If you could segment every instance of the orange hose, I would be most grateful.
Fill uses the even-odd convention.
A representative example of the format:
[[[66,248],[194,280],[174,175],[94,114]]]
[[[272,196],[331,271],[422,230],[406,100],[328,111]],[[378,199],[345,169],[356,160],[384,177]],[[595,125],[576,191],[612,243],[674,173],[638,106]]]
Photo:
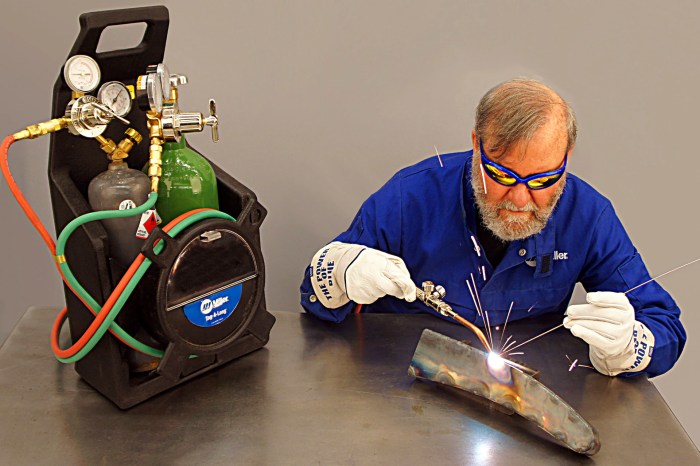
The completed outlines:
[[[53,352],[59,357],[64,358],[68,358],[79,352],[89,341],[96,332],[121,294],[131,278],[146,257],[141,254],[139,254],[126,272],[122,277],[110,296],[88,328],[74,344],[66,349],[61,349],[58,345],[58,332],[54,334],[55,324],[51,337],[51,344]]]
[[[46,244],[53,255],[55,256],[56,248],[53,240],[26,199],[23,195],[11,174],[8,163],[8,152],[9,148],[15,141],[14,136],[7,136],[3,141],[0,147],[0,168],[8,183],[8,187],[19,204]]]
[[[65,358],[76,354],[91,338],[102,323],[132,277],[145,258],[142,254],[139,254],[120,281],[99,313],[92,309],[73,289],[65,278],[57,264],[59,273],[63,281],[75,296],[97,317],[86,331],[76,343],[66,350],[62,350],[58,344],[58,338],[62,326],[67,316],[67,307],[64,307],[55,320],[51,334],[51,342],[52,348],[57,356]],[[53,256],[56,254],[56,246],[52,238],[19,188],[10,171],[8,161],[9,147],[16,142],[11,134],[5,138],[0,146],[0,168],[8,184],[9,189],[30,221],[42,238]],[[163,230],[167,232],[178,222],[191,215],[208,209],[197,209],[184,214],[169,223]],[[131,348],[135,349],[118,336],[110,329],[111,333],[120,341]]]
[[[19,188],[10,171],[8,160],[9,149],[12,144],[16,142],[13,136],[7,136],[0,146],[0,168],[8,184],[9,189],[30,221],[42,238],[53,256],[57,253],[55,243],[52,238]],[[57,264],[58,272],[66,285],[91,312],[96,315],[95,311],[91,309],[88,305],[71,287],[63,275]],[[63,315],[67,314],[67,308],[64,307],[57,319],[64,320]],[[125,344],[131,347],[119,337],[110,329],[113,335]]]
[[[57,356],[63,358],[68,358],[78,353],[88,342],[94,335],[111,310],[114,305],[119,298],[131,279],[146,258],[141,252],[135,259],[122,277],[97,315],[88,328],[78,340],[73,345],[66,349],[60,349],[58,342],[58,338],[64,318],[63,312],[57,316],[51,334],[51,343],[52,349]],[[190,211],[179,216],[170,222],[163,229],[166,233],[181,221],[190,216],[210,209],[203,208]]]

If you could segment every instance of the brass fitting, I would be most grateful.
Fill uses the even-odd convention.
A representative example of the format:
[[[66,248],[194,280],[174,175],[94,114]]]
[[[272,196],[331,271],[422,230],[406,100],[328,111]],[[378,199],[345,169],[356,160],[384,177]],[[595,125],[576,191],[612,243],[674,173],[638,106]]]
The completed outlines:
[[[94,138],[100,143],[100,147],[107,155],[108,153],[108,158],[112,159],[111,154],[115,151],[117,147],[113,140],[104,137],[100,135]]]
[[[12,135],[15,140],[32,139],[51,133],[56,132],[69,126],[72,121],[68,118],[62,117],[26,127],[27,128]]]
[[[148,111],[147,114],[147,126],[149,130],[150,143],[149,152],[149,162],[148,175],[151,179],[151,192],[157,192],[160,178],[162,175],[162,171],[161,167],[162,163],[162,152],[163,138],[160,120],[160,115],[157,113]]]
[[[102,136],[97,136],[95,139],[101,144],[100,148],[107,154],[109,159],[113,162],[118,162],[128,157],[130,151],[134,146],[135,144],[139,144],[142,140],[142,136],[135,130],[129,127],[125,132],[127,137],[120,141],[118,145],[114,143],[111,139],[105,138]]]

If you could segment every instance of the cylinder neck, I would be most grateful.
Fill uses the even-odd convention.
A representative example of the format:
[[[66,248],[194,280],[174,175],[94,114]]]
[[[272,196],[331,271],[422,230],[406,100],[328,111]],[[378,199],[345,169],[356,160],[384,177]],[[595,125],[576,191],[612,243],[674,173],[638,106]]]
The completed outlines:
[[[166,150],[170,150],[183,149],[187,147],[186,141],[184,135],[182,135],[179,141],[168,141],[164,143],[164,149]]]
[[[108,169],[111,170],[115,170],[128,168],[128,165],[121,159],[110,162],[108,165]]]

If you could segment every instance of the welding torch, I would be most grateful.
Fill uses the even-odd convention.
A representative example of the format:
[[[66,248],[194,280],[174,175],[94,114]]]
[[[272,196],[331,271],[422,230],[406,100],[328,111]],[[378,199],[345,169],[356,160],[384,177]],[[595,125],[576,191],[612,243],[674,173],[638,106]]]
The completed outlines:
[[[446,294],[445,288],[439,285],[437,287],[432,281],[424,281],[421,288],[416,287],[416,298],[424,303],[442,315],[453,319],[471,330],[479,339],[489,353],[493,351],[482,330],[461,316],[456,312],[446,303],[442,299]]]

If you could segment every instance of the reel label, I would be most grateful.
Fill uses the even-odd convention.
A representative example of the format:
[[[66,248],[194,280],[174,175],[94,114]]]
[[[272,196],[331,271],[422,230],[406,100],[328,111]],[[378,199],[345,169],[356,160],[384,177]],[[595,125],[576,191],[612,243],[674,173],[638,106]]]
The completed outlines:
[[[184,307],[184,313],[188,320],[195,325],[202,327],[211,327],[221,323],[233,314],[241,299],[242,289],[243,283],[213,294],[205,298],[192,302]]]

